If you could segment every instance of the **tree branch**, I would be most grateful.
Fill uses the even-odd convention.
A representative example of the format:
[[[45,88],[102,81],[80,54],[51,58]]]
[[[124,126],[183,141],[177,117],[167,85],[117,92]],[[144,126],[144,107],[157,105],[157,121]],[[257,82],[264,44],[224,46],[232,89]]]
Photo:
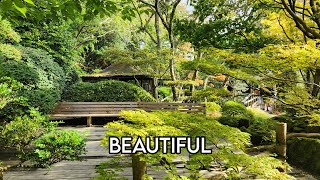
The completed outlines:
[[[306,35],[308,37],[312,39],[320,39],[320,34],[313,30],[314,29],[309,28],[307,24],[299,17],[296,15],[295,10],[290,8],[286,2],[285,0],[281,0],[282,4],[287,12],[288,12],[295,22],[298,28],[305,33],[308,32]]]
[[[277,18],[278,22],[278,23],[282,29],[286,37],[293,43],[295,43],[295,41],[289,37],[285,30],[283,25],[281,23],[279,17]]]

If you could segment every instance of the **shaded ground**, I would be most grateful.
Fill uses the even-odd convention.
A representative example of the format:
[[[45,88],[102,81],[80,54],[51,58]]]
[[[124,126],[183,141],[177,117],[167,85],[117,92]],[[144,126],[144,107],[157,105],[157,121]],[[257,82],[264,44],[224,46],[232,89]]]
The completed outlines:
[[[105,148],[100,146],[100,141],[103,137],[106,129],[102,127],[62,127],[65,129],[76,129],[85,135],[87,140],[86,149],[87,147],[87,154],[83,155],[84,159],[83,161],[64,161],[54,164],[50,169],[22,168],[17,168],[10,171],[5,174],[4,177],[5,180],[49,180],[68,179],[87,180],[97,176],[96,167],[100,165],[100,163],[110,161],[114,155],[110,155]],[[120,173],[120,177],[125,177],[129,179],[132,179],[131,161],[129,156],[126,161],[123,163],[125,167],[123,172]],[[156,179],[163,179],[166,175],[163,170],[158,170],[154,168],[148,167],[148,174],[152,176]],[[311,176],[305,174],[299,170],[295,169],[290,173],[300,180],[309,180],[316,179]],[[175,163],[178,168],[179,174],[186,174],[187,170],[184,169],[184,165],[181,160],[176,160]],[[218,167],[217,170],[211,173],[215,175],[220,173]]]

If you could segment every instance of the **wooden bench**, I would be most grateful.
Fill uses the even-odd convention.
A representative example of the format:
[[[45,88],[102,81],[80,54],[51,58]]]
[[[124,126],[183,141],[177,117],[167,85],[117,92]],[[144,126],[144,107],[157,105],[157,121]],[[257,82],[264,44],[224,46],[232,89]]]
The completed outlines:
[[[119,117],[119,112],[123,110],[135,110],[139,109],[144,110],[148,112],[159,110],[170,111],[175,111],[177,110],[182,112],[191,113],[205,113],[206,108],[205,104],[195,103],[167,103],[145,102],[60,102],[55,108],[51,115],[51,119],[56,119],[70,117],[70,118],[81,117],[87,117],[87,125],[91,127],[92,121],[92,117]]]

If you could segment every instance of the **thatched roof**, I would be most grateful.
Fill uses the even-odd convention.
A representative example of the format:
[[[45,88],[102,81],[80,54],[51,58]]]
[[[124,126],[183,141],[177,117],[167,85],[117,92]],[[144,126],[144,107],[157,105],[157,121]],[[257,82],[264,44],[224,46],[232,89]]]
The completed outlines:
[[[107,68],[100,72],[89,75],[81,76],[84,77],[88,77],[92,78],[97,77],[97,78],[102,77],[107,77],[132,76],[150,76],[150,74],[146,72],[145,72],[139,68],[138,67],[123,63],[119,63],[117,64],[113,64],[107,67]]]

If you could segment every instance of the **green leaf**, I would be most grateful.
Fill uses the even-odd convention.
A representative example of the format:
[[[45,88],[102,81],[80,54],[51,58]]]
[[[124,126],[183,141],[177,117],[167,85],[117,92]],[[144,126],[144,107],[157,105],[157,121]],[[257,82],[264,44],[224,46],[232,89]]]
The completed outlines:
[[[23,1],[27,3],[35,6],[34,2],[31,0],[25,0]]]
[[[14,2],[14,7],[22,14],[23,14],[24,17],[26,17],[26,13],[27,11],[26,7],[23,7],[21,8],[15,5],[15,4]]]

